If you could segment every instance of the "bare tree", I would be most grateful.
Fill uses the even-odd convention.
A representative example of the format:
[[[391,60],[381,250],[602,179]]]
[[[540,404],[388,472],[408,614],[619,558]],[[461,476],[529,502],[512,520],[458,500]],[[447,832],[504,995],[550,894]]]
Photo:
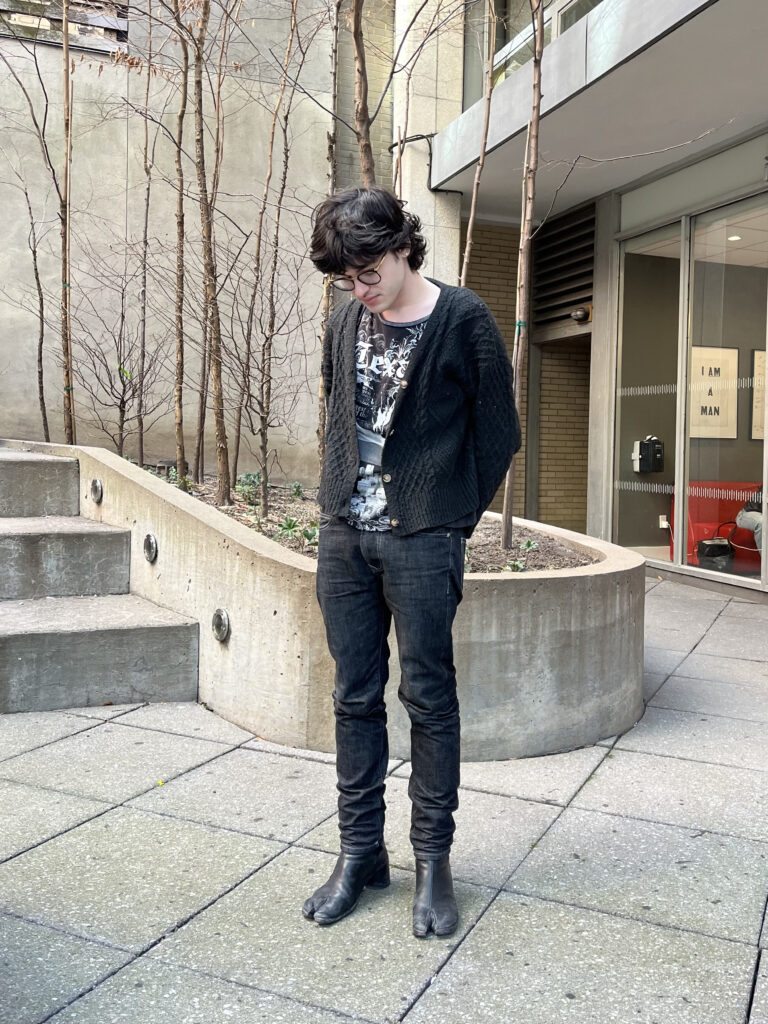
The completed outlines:
[[[529,0],[533,30],[533,81],[531,115],[528,125],[522,185],[522,204],[516,292],[516,320],[512,362],[514,374],[515,402],[520,406],[522,369],[528,345],[531,304],[531,262],[536,180],[539,158],[539,137],[542,89],[541,69],[544,40],[544,21],[543,0]],[[502,518],[502,546],[508,549],[512,546],[513,519],[513,499],[515,475],[514,457],[506,476]]]
[[[64,157],[61,172],[57,167],[56,155],[49,138],[48,127],[51,104],[38,57],[36,44],[18,38],[14,40],[19,54],[30,60],[34,73],[32,77],[36,87],[35,97],[16,67],[13,61],[5,51],[0,50],[0,58],[22,96],[29,116],[27,121],[20,126],[23,131],[31,133],[35,139],[58,200],[58,212],[60,228],[60,265],[61,275],[59,296],[63,383],[63,408],[65,437],[68,444],[76,443],[76,433],[72,372],[72,355],[69,308],[71,299],[70,262],[70,176],[72,145],[72,101],[71,68],[68,47],[68,0],[62,8],[62,31],[64,38],[62,61],[63,79],[62,87],[64,108]]]
[[[178,487],[187,487],[183,409],[184,371],[185,346],[184,341],[184,263],[185,241],[184,180],[183,158],[184,124],[187,105],[189,66],[189,49],[181,21],[180,0],[172,0],[173,17],[178,31],[178,39],[182,54],[179,90],[179,106],[176,122],[174,161],[176,174],[176,252],[174,314],[175,348],[174,406],[175,443]]]
[[[44,441],[49,442],[50,436],[45,389],[44,356],[46,331],[46,298],[40,273],[39,254],[40,241],[38,220],[34,212],[28,184],[21,170],[22,160],[17,154],[15,159],[7,152],[3,150],[3,156],[16,182],[5,182],[23,194],[29,222],[29,230],[27,242],[31,258],[35,292],[36,311],[38,327],[37,354],[37,379],[38,401],[40,408]]]

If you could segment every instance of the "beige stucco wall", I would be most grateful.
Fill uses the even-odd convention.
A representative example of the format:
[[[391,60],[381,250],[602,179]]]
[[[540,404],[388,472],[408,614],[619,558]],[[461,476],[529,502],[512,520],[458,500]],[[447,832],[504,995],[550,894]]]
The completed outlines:
[[[122,237],[135,256],[142,229],[145,178],[143,167],[144,119],[135,110],[144,106],[146,76],[88,54],[73,50],[74,132],[72,187],[73,264],[73,306],[87,293],[108,325],[117,322],[120,302],[115,280],[106,281],[108,265],[120,266]],[[299,308],[292,311],[293,322],[303,321],[303,335],[291,364],[304,383],[298,400],[271,434],[280,454],[275,476],[314,482],[317,475],[316,438],[317,417],[316,386],[319,358],[317,331],[321,281],[305,258],[310,210],[326,191],[326,138],[331,118],[321,107],[330,107],[327,28],[322,28],[311,44],[301,81],[313,96],[297,93],[291,117],[291,147],[287,186],[282,211],[282,250],[299,271],[284,274],[277,289],[285,308],[299,296]],[[248,0],[241,15],[245,36],[239,37],[229,57],[240,61],[240,70],[231,70],[225,86],[224,160],[219,199],[223,215],[219,220],[217,241],[225,265],[225,249],[252,248],[257,206],[265,179],[268,132],[277,83],[271,50],[281,55],[285,45],[289,4]],[[37,392],[36,354],[38,327],[25,202],[6,165],[0,176],[0,193],[7,235],[0,256],[0,432],[32,439],[43,437]],[[174,130],[178,102],[177,73],[179,50],[162,29],[155,28],[160,72],[153,78],[149,104],[152,119],[163,126],[157,137],[150,218],[149,337],[163,340],[163,391],[171,395],[174,363],[172,322],[175,226],[174,147],[165,132]],[[22,94],[8,74],[0,76],[3,149],[27,180],[41,240],[41,268],[47,293],[46,388],[52,440],[63,440],[58,323],[59,280],[57,203],[35,139],[28,131],[29,117]],[[62,162],[61,51],[57,46],[38,46],[37,59],[51,102],[47,130],[56,167]],[[188,286],[186,428],[189,459],[198,402],[193,392],[199,378],[199,289]],[[188,260],[198,281],[200,216],[195,200],[194,133],[190,103],[185,128]],[[174,457],[173,418],[169,410],[149,431],[145,444],[148,459]],[[0,41],[41,110],[31,56],[14,39]],[[86,396],[79,386],[75,391],[79,443],[109,444],[104,434],[86,422]],[[134,275],[124,288],[129,330],[137,330],[140,282]],[[313,0],[300,5],[305,39],[323,7]],[[207,469],[214,470],[213,417],[209,410]],[[101,278],[89,280],[82,272],[85,263],[97,264]],[[240,470],[256,467],[244,444]],[[143,52],[132,25],[132,54]],[[272,185],[277,183],[280,167],[277,160]],[[135,441],[129,441],[127,452],[135,455]]]
[[[397,140],[399,130],[402,138],[414,135],[433,135],[461,114],[463,67],[463,19],[457,15],[444,24],[445,7],[436,0],[429,1],[408,33],[400,53],[400,62],[410,70],[395,75],[393,90],[393,141]],[[429,144],[422,140],[406,144],[403,154],[401,190],[409,208],[420,216],[429,245],[424,272],[449,284],[457,284],[460,267],[460,196],[429,191]],[[398,47],[420,5],[416,0],[399,0],[396,7],[395,34]],[[415,63],[408,63],[416,51],[420,51]],[[428,38],[436,23],[443,26]]]

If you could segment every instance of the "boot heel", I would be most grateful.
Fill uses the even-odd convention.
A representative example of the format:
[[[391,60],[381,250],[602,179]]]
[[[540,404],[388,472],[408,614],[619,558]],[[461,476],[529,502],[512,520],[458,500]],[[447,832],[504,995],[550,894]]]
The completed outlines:
[[[376,889],[389,887],[390,883],[390,872],[389,863],[385,861],[375,872],[366,884],[367,887]]]

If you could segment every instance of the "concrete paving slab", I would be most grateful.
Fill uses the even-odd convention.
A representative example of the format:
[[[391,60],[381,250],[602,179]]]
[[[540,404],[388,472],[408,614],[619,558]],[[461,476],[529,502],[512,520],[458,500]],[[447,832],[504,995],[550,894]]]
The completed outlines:
[[[752,661],[741,658],[732,658],[723,656],[702,654],[697,650],[682,661],[673,674],[691,678],[700,678],[726,682],[757,683],[768,684],[768,662]]]
[[[707,602],[722,603],[729,599],[719,593],[685,583],[679,583],[667,580],[663,580],[653,594],[653,598],[663,598],[677,602],[681,607],[690,605],[694,602],[698,604]]]
[[[78,708],[65,709],[60,713],[64,713],[87,718],[97,719],[103,721],[108,721],[145,705],[141,703],[133,703],[131,704],[108,704],[101,706]]]
[[[618,735],[611,737],[604,740],[598,741],[597,746],[600,747],[613,747],[618,739]]]
[[[311,750],[287,746],[266,741],[257,737],[243,745],[245,749],[251,749],[269,753],[276,753],[291,757],[296,757],[307,760],[330,764],[335,766],[336,758],[335,752],[330,752]],[[392,758],[388,760],[387,774],[391,773],[405,762],[400,758]]]
[[[458,941],[487,905],[494,892],[479,887],[458,884],[457,891],[461,919],[458,933],[449,938],[420,940],[411,935],[412,874],[395,870],[388,890],[366,890],[355,912],[328,929],[302,918],[301,902],[328,877],[336,858],[325,853],[293,847],[285,852],[247,881],[152,950],[148,956],[195,969],[205,970],[230,980],[267,989],[279,995],[373,1021],[395,1021],[453,951]]]
[[[162,787],[157,787],[131,803],[135,807],[274,839],[291,842],[336,812],[337,803],[335,770],[332,766],[245,749],[236,749],[210,764],[190,772]]]
[[[238,745],[251,739],[253,734],[227,721],[195,702],[169,702],[165,703],[145,705],[120,717],[119,724],[133,726],[234,745]]]
[[[728,598],[702,601],[687,601],[661,596],[658,590],[646,597],[645,610],[645,621],[646,633],[659,629],[696,629],[705,630],[710,627],[728,604]],[[669,646],[664,643],[657,646]]]
[[[77,735],[68,737],[51,746],[28,752],[0,764],[0,777],[115,803],[124,801],[222,754],[225,748],[219,743],[142,730],[127,729],[112,723],[104,723]]]
[[[692,679],[673,674],[663,685],[650,702],[654,707],[741,719],[768,724],[768,687],[762,684],[744,684],[704,679]]]
[[[511,797],[461,790],[458,810],[455,815],[456,833],[451,855],[451,865],[454,879],[499,888],[561,812],[559,808],[521,800]],[[414,859],[409,837],[411,807],[406,779],[392,778],[387,781],[386,795],[387,813],[385,829],[385,839],[393,866],[414,871]],[[340,849],[336,815],[303,838],[301,844],[335,853]]]
[[[644,658],[645,671],[659,674],[670,675],[685,659],[685,652],[667,649],[645,643]]]
[[[748,1020],[748,1024],[768,1024],[768,966],[764,958],[760,965],[753,1000],[751,1012]]]
[[[750,618],[736,618],[732,615],[721,617],[711,628],[700,644],[697,653],[721,656],[729,656],[764,662],[768,661],[768,631],[764,619]]]
[[[664,625],[650,623],[646,624],[645,635],[646,644],[656,647],[687,654],[697,646],[706,633],[707,625],[688,623],[667,617]]]
[[[768,883],[768,844],[575,809],[566,809],[506,885],[512,891],[719,937],[755,944],[759,937]]]
[[[626,752],[615,749],[574,799],[574,806],[653,821],[715,832],[768,842],[768,773],[658,756]]]
[[[228,1020],[238,1024],[355,1024],[355,1019],[277,996],[272,993],[222,980],[183,968],[141,958],[125,968],[55,1017],[55,1024],[179,1024],[222,1024]]]
[[[668,676],[663,673],[646,672],[644,673],[643,688],[643,699],[648,704],[664,683]]]
[[[768,604],[752,602],[734,599],[730,601],[723,613],[724,616],[742,619],[746,619],[759,621],[768,624]]]
[[[336,756],[334,752],[313,751],[290,747],[270,742],[256,737],[245,744],[243,748],[256,750],[264,752],[281,754],[285,756],[298,757],[322,763],[335,765]]]
[[[688,712],[681,712],[649,707],[640,722],[617,742],[617,749],[659,754],[764,771],[768,771],[768,726],[761,723]]]
[[[48,1019],[51,1014],[120,967],[130,959],[130,954],[80,939],[43,926],[0,913],[0,1024],[35,1024]]]
[[[581,1024],[642,1022],[652,1024],[742,1024],[749,994],[755,951],[743,945],[502,893],[408,1016],[408,1024],[498,1024],[512,1021],[527,1024]]]
[[[58,712],[38,712],[19,714],[0,714],[0,762],[17,755],[71,735],[93,728],[96,723]]]
[[[110,804],[24,785],[19,783],[0,780],[0,820],[3,824],[0,830],[0,862],[95,816],[110,808]]]
[[[0,866],[0,909],[59,928],[65,932],[137,952],[245,877],[282,849],[281,844],[126,808],[118,808]]]
[[[600,763],[605,755],[605,751],[594,746],[559,754],[492,762],[462,762],[461,767],[461,788],[563,806],[567,804]],[[406,762],[393,773],[398,777],[410,777],[410,762]]]

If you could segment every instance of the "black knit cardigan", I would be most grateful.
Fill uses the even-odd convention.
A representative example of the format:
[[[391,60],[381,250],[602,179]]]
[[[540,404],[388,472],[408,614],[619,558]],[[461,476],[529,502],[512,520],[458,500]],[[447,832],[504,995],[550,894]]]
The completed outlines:
[[[514,453],[520,449],[521,431],[513,394],[512,371],[501,334],[488,308],[473,292],[436,282],[441,293],[409,362],[395,405],[382,456],[382,471],[392,533],[401,536],[455,522],[473,513],[477,521],[492,499],[505,474]],[[327,407],[325,453],[318,499],[324,514],[344,517],[355,487],[359,464],[355,417],[355,340],[363,306],[355,299],[333,313],[324,341],[322,371]]]

